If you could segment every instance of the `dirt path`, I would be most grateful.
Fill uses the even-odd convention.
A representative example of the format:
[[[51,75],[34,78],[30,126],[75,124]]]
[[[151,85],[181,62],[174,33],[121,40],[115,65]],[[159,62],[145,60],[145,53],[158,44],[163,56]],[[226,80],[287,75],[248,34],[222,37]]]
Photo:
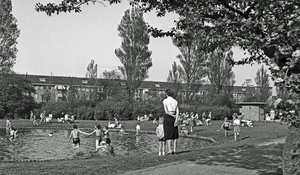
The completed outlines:
[[[184,175],[186,174],[191,175],[197,175],[201,174],[206,175],[278,175],[282,173],[280,168],[281,164],[280,156],[282,151],[283,145],[285,138],[281,138],[264,143],[254,146],[244,146],[236,148],[231,149],[228,151],[224,151],[220,150],[215,153],[207,157],[199,157],[195,160],[183,161],[171,163],[136,171],[130,171],[125,174],[128,175],[134,175],[138,174],[149,175],[179,175],[177,174]]]

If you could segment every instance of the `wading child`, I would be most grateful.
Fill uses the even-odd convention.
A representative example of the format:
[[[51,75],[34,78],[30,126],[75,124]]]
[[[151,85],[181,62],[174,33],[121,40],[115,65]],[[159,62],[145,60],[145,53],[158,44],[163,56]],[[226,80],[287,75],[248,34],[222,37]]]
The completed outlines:
[[[134,135],[139,135],[140,131],[140,123],[137,123],[136,128],[136,134]]]
[[[106,125],[103,129],[103,134],[104,140],[109,147],[111,143],[111,141],[109,137],[109,133],[108,128]]]
[[[126,134],[123,126],[122,126],[119,132],[119,134]]]
[[[80,141],[79,134],[80,133],[84,134],[89,135],[89,134],[78,129],[77,130],[77,125],[73,125],[73,129],[74,128],[71,132],[69,139],[69,143],[72,137],[73,141],[73,148],[75,149],[79,149],[80,145]]]
[[[16,139],[18,130],[14,128],[11,128],[10,132],[10,136],[9,140],[12,142]]]
[[[241,122],[237,115],[232,116],[234,117],[233,121],[234,133],[234,138],[236,142],[238,137],[239,137],[240,133],[240,128]]]
[[[95,133],[95,144],[96,152],[98,152],[99,147],[102,140],[102,131],[101,126],[102,125],[99,124],[95,125],[95,130],[91,133],[88,135],[93,135],[91,134]]]
[[[232,123],[228,122],[228,118],[226,117],[225,116],[224,120],[223,124],[222,124],[220,129],[218,130],[221,130],[223,128],[225,132],[225,135],[227,138],[228,134],[229,128],[231,124]]]
[[[159,146],[159,156],[164,155],[165,155],[165,142],[166,142],[164,138],[164,133],[163,122],[163,118],[161,118],[163,117],[159,118],[158,124],[159,124],[156,129],[156,133],[158,138]]]

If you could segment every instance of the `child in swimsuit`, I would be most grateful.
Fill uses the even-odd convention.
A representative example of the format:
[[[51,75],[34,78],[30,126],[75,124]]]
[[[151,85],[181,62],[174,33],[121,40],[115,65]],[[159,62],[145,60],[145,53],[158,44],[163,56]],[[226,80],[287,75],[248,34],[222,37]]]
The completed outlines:
[[[92,135],[94,132],[96,135],[95,140],[96,152],[98,152],[99,147],[102,140],[102,129],[100,124],[96,124],[98,125],[95,125],[95,130],[91,133],[88,135]]]
[[[17,134],[18,130],[14,128],[11,128],[10,133],[10,139],[9,139],[12,143],[14,141],[17,136]]]
[[[77,125],[73,125],[73,129],[74,128],[71,132],[69,139],[70,142],[71,138],[73,139],[73,146],[74,148],[78,148],[80,147],[80,143],[79,134],[80,133],[84,134],[89,135],[89,134],[78,129],[77,130]]]
[[[123,126],[122,126],[119,132],[119,134],[126,134]]]
[[[235,115],[233,120],[234,132],[234,138],[236,142],[237,140],[238,136],[239,138],[240,132],[240,128],[241,122],[237,115]]]
[[[140,130],[141,128],[140,127],[140,123],[137,123],[136,128],[136,134],[134,135],[139,135]]]
[[[225,132],[225,137],[229,136],[228,135],[229,127],[231,124],[232,123],[228,122],[228,118],[226,116],[224,119],[223,125],[222,123],[220,130],[221,129],[223,128]]]
[[[103,132],[104,140],[108,145],[109,146],[111,142],[110,137],[109,139],[109,134],[108,127],[105,126],[103,129]]]
[[[156,129],[156,133],[158,138],[159,146],[159,156],[164,155],[165,155],[165,142],[166,142],[164,138],[164,132],[163,123],[163,119],[161,116],[159,119],[159,123],[158,121],[159,124]]]

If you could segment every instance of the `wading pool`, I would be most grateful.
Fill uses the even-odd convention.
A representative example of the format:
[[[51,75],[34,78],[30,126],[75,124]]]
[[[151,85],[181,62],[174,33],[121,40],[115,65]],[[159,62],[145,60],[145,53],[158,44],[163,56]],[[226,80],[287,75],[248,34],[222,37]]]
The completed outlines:
[[[48,160],[82,158],[91,157],[90,151],[95,149],[95,135],[88,136],[80,133],[81,144],[80,149],[80,154],[76,154],[73,148],[72,141],[68,142],[68,140],[71,130],[61,129],[21,129],[18,133],[18,137],[11,143],[4,129],[0,129],[0,161],[9,161]],[[136,136],[132,133],[121,135],[116,132],[110,132],[110,138],[112,142],[111,144],[114,148],[116,155],[141,154],[149,153],[158,154],[158,141],[155,134],[143,134]],[[178,152],[191,150],[197,148],[208,146],[212,144],[211,142],[203,140],[192,138],[180,137],[178,140]],[[52,138],[47,134],[54,132]],[[82,130],[89,133],[93,130]]]

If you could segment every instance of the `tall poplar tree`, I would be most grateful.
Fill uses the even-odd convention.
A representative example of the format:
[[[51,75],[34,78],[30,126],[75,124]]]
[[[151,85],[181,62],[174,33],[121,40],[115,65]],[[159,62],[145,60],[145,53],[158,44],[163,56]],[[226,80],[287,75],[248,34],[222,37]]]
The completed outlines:
[[[232,65],[227,61],[232,59],[233,55],[233,51],[228,51],[218,48],[213,52],[209,54],[208,55],[208,59],[206,64],[207,68],[207,76],[212,88],[209,90],[211,90],[210,94],[211,100],[209,100],[211,104],[221,104],[223,103],[227,105],[230,104],[230,99],[232,95],[233,86],[235,82],[235,75],[233,71],[232,70]]]
[[[257,90],[256,97],[257,101],[265,102],[271,95],[271,92],[269,80],[269,76],[267,72],[267,68],[266,70],[264,67],[263,65],[261,68],[257,70],[256,75],[256,77],[254,79],[258,87]]]
[[[135,90],[139,87],[142,81],[148,77],[148,69],[152,66],[151,51],[149,51],[148,46],[150,41],[150,37],[147,31],[147,26],[144,20],[143,16],[143,12],[138,9],[140,8],[133,8],[130,10],[126,10],[125,14],[122,18],[120,23],[118,26],[119,35],[122,39],[121,48],[116,49],[115,52],[116,55],[120,60],[123,65],[119,68],[123,76],[126,79],[127,93],[131,100],[134,95]]]
[[[185,84],[185,101],[189,101],[193,97],[195,93],[193,92],[198,92],[199,89],[203,81],[202,80],[205,75],[204,73],[206,56],[203,51],[202,53],[203,48],[202,37],[199,33],[192,34],[192,32],[187,32],[187,34],[192,35],[193,35],[193,37],[179,44],[178,43],[176,39],[173,39],[173,44],[177,46],[179,49],[181,53],[177,57],[179,60],[181,64],[181,70],[180,68],[181,75]]]
[[[0,3],[0,73],[9,73],[15,63],[17,50],[16,43],[17,45],[17,39],[19,36],[20,32],[17,26],[17,21],[15,17],[13,16],[12,11],[12,5],[11,0],[1,0]]]
[[[227,51],[227,52],[223,50],[218,48],[213,52],[209,54],[209,58],[207,64],[208,71],[207,72],[207,76],[213,88],[214,94],[219,94],[224,92],[224,87],[228,86],[228,82],[231,82],[230,86],[233,86],[235,82],[234,80],[235,76],[233,71],[232,70],[232,66],[228,61],[228,60],[232,60],[233,55],[233,51]]]
[[[182,86],[183,80],[182,75],[183,71],[181,66],[176,64],[176,62],[173,62],[172,66],[172,70],[169,70],[169,74],[167,80],[168,82],[172,83],[172,87],[174,88],[175,93],[175,97],[177,97],[177,99],[180,94],[181,89],[182,91]]]

